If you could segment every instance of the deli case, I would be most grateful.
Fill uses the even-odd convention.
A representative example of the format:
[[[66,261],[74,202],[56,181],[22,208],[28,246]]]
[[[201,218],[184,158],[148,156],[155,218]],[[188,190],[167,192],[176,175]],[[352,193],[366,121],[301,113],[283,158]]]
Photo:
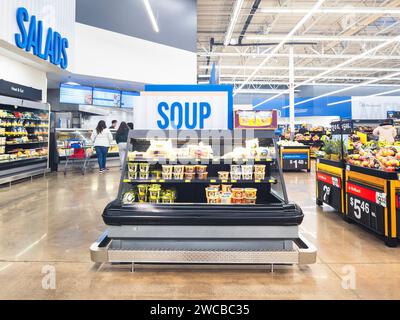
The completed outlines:
[[[152,131],[132,130],[129,135],[128,152],[122,173],[117,199],[106,206],[102,216],[108,228],[104,233],[90,248],[92,261],[101,262],[134,264],[253,264],[264,265],[285,264],[310,264],[316,262],[316,249],[299,234],[299,226],[303,220],[303,211],[296,204],[289,202],[279,159],[279,152],[273,130],[260,130],[250,131],[245,130],[223,131]]]
[[[58,170],[62,170],[63,166],[65,165],[67,156],[74,152],[71,146],[75,143],[80,143],[86,147],[93,147],[93,143],[90,139],[92,132],[92,130],[84,129],[70,128],[57,128],[56,131],[57,156]],[[114,140],[109,149],[107,156],[109,160],[119,160],[118,146],[115,140],[116,130],[110,130],[113,135]],[[92,163],[95,164],[97,157],[94,147],[91,158],[93,160]]]

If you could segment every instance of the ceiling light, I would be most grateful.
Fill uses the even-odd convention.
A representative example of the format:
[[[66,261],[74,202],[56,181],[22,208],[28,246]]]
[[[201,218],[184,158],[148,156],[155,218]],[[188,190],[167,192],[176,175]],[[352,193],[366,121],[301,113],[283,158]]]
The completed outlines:
[[[230,21],[225,37],[224,42],[224,46],[226,46],[230,44],[231,42],[231,40],[234,29],[235,26],[239,16],[239,14],[243,5],[244,0],[236,0],[236,1],[233,12],[232,13]]]
[[[143,0],[145,5],[146,9],[148,15],[154,30],[154,31],[158,33],[159,32],[159,28],[154,14],[150,4],[149,1],[150,0]]]

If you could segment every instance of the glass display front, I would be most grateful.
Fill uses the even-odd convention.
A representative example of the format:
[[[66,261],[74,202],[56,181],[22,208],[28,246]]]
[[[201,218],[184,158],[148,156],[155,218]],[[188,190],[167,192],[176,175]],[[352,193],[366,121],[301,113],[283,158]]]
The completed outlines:
[[[149,133],[147,137],[139,138],[143,134],[132,131],[130,135],[128,153],[119,194],[119,198],[124,205],[143,204],[201,203],[213,205],[260,205],[287,202],[287,198],[279,165],[276,159],[277,151],[274,139],[258,133],[259,137],[249,136],[244,131],[231,136],[232,132],[197,136],[197,132],[173,133],[161,133],[156,135]]]

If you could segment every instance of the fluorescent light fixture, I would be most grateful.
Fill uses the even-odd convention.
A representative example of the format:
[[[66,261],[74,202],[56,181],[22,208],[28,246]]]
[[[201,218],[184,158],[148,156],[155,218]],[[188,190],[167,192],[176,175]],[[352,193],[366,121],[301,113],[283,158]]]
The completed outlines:
[[[236,0],[234,7],[234,9],[232,13],[230,21],[225,37],[224,42],[224,46],[226,46],[230,44],[235,26],[237,22],[239,15],[240,12],[244,2],[244,0]]]
[[[289,38],[293,36],[303,25],[306,21],[308,21],[315,12],[325,1],[326,0],[319,0],[308,12],[282,40],[270,53],[260,64],[237,90],[234,95],[236,95],[246,84],[247,83],[252,80],[252,79],[263,66],[271,59],[274,54],[278,52],[282,48]]]
[[[293,36],[286,39],[286,42],[343,42],[385,42],[393,38],[387,37],[364,37],[356,36],[352,37],[340,36]],[[250,36],[246,36],[246,40],[253,41],[280,41],[285,37],[274,35],[252,35]]]
[[[333,102],[326,105],[328,106],[332,106],[340,104],[357,100],[360,100],[371,97],[384,96],[382,95],[390,94],[398,92],[400,92],[400,89],[394,89],[396,90],[392,90],[379,93],[371,95],[366,96],[362,96],[356,97],[349,99],[336,102]]]
[[[148,15],[154,30],[154,31],[158,33],[159,32],[159,28],[153,11],[150,4],[149,0],[143,0],[145,5],[146,9]]]
[[[67,85],[76,86],[80,86],[80,84],[76,82],[69,81],[69,82],[64,83]]]
[[[377,7],[364,7],[354,6],[356,7],[349,6],[344,7],[327,7],[319,8],[316,13],[343,14],[400,14],[400,9],[393,7],[392,8],[388,7],[381,8]],[[259,9],[259,13],[276,14],[303,14],[308,12],[312,8],[305,8],[283,7],[263,7]]]

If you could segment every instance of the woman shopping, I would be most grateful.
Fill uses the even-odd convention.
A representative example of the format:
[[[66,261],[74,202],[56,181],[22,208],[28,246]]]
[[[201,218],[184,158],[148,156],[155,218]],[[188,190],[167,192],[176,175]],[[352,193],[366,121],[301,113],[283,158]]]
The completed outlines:
[[[127,150],[127,143],[129,131],[129,127],[126,122],[121,122],[121,123],[116,133],[116,141],[118,145],[119,151],[119,155],[121,166],[121,171],[123,168],[123,166]]]
[[[110,131],[107,127],[105,121],[101,120],[98,124],[95,131],[92,132],[91,138],[97,154],[100,173],[101,173],[107,170],[106,166],[106,162],[108,150],[113,140],[113,137]]]
[[[373,130],[373,135],[377,136],[379,137],[379,141],[388,143],[393,144],[397,135],[397,131],[395,127],[393,125],[393,121],[389,119],[387,120],[386,120]]]

